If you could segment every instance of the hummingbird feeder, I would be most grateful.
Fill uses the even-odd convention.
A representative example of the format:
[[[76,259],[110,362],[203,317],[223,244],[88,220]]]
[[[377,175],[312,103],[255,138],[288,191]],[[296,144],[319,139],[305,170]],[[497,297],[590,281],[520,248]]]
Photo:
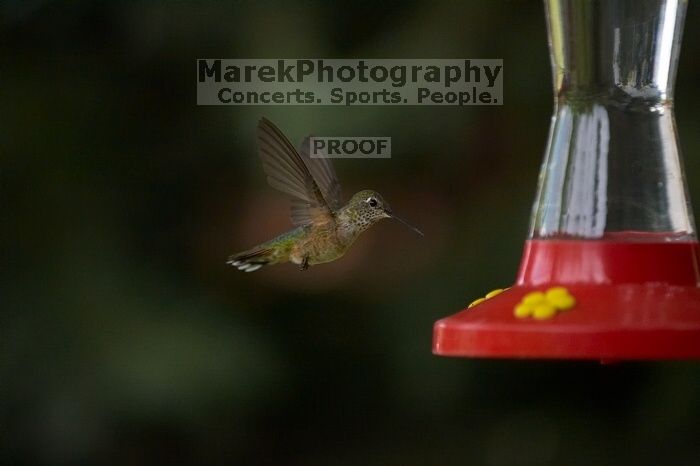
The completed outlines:
[[[445,356],[510,358],[556,358],[614,360],[700,358],[700,287],[699,248],[685,181],[673,112],[673,91],[687,0],[545,0],[550,55],[554,82],[555,108],[530,227],[515,285],[503,291],[496,290],[459,313],[438,321],[434,327],[433,352]]]

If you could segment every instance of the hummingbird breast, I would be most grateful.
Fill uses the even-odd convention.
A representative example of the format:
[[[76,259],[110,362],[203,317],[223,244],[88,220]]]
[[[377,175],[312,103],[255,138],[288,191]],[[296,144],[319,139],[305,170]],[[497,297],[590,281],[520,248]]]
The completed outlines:
[[[297,264],[301,264],[306,256],[310,265],[329,262],[339,258],[347,251],[348,245],[339,237],[335,224],[328,224],[324,225],[310,227],[305,233],[296,243],[292,249],[290,255],[290,260]]]

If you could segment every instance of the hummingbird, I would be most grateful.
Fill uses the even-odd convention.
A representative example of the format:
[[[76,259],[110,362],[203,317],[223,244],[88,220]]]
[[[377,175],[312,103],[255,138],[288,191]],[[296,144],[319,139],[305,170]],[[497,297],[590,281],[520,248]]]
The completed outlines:
[[[347,204],[343,205],[341,187],[330,158],[310,158],[310,136],[303,139],[299,152],[281,131],[268,119],[262,117],[257,128],[258,152],[269,184],[291,198],[291,221],[295,228],[268,241],[229,257],[227,263],[245,272],[253,272],[265,266],[291,261],[305,271],[309,266],[333,261],[343,256],[361,233],[382,219],[393,218],[422,236],[422,232],[394,214],[389,205],[378,192],[368,189],[360,191],[353,195]]]

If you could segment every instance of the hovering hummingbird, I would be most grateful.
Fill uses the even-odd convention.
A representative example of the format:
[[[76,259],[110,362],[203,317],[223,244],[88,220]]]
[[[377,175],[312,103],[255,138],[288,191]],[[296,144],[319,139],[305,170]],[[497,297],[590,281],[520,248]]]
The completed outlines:
[[[261,118],[257,130],[258,150],[269,185],[292,197],[291,219],[296,228],[273,239],[230,257],[227,263],[247,272],[253,272],[264,266],[291,261],[304,270],[310,266],[335,260],[343,256],[360,234],[374,224],[385,218],[397,219],[423,237],[419,230],[393,214],[388,203],[375,191],[363,190],[356,193],[346,205],[342,205],[341,188],[330,158],[310,158],[310,138],[306,136],[299,152],[275,125],[265,118]]]

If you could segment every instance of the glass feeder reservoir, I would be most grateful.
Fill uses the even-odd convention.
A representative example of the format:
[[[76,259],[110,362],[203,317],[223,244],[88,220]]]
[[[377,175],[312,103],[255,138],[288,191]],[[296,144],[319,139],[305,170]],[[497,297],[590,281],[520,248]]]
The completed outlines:
[[[624,359],[700,358],[700,295],[699,250],[683,170],[673,112],[673,91],[687,0],[545,0],[554,87],[555,109],[531,221],[531,227],[515,285],[502,292],[490,293],[465,310],[435,323],[433,349],[436,354],[453,356]]]

